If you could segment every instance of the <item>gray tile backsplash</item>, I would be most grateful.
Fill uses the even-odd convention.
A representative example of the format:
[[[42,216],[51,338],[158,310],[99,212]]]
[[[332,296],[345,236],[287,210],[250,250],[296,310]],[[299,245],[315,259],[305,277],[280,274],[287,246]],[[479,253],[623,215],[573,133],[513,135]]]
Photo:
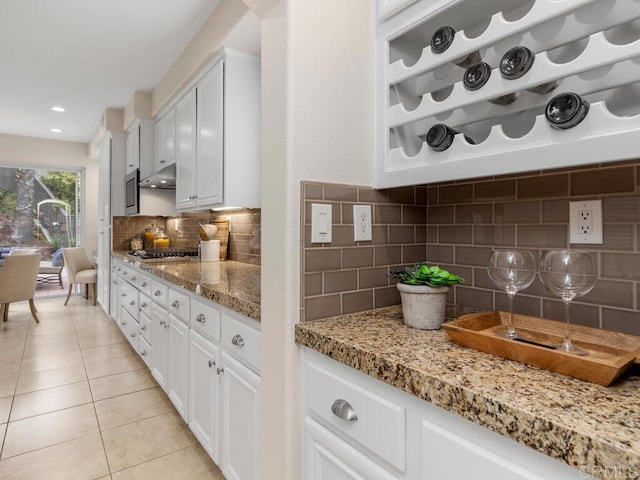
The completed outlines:
[[[386,275],[392,270],[420,261],[438,264],[463,276],[467,284],[451,289],[449,302],[486,309],[507,309],[507,296],[495,287],[486,274],[485,263],[493,247],[514,247],[531,249],[537,257],[545,248],[584,248],[597,252],[600,276],[595,288],[586,296],[575,300],[572,309],[572,319],[575,323],[640,334],[640,160],[553,170],[380,190],[364,187],[306,182],[302,183],[302,214],[303,253],[302,258],[303,298],[302,321],[355,312],[400,303],[394,282]],[[603,199],[604,241],[602,245],[569,245],[569,202],[582,199]],[[515,309],[519,313],[561,320],[564,316],[564,305],[536,280],[533,285],[516,296]],[[310,203],[328,203],[334,206],[333,244],[311,244],[310,239]],[[374,239],[370,242],[353,242],[352,205],[358,203],[372,205]]]

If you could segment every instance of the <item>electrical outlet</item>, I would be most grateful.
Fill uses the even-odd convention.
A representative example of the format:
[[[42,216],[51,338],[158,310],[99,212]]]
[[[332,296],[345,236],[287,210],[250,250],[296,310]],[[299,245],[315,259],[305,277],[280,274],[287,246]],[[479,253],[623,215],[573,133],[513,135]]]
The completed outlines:
[[[354,241],[372,241],[372,230],[371,209],[371,205],[354,205],[353,208],[354,230]]]
[[[570,243],[583,244],[603,244],[602,200],[591,200],[589,201],[580,201],[570,202]]]

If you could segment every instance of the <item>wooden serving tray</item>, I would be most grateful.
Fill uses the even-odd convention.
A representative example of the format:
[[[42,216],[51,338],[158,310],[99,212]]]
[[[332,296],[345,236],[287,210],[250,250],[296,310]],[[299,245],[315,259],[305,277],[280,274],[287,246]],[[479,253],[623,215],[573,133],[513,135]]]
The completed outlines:
[[[477,350],[602,385],[608,386],[617,378],[640,357],[640,337],[611,331],[577,325],[570,325],[571,342],[577,347],[588,352],[588,355],[577,355],[554,348],[563,341],[564,323],[540,318],[514,314],[514,325],[518,334],[521,338],[514,340],[503,337],[508,320],[508,313],[495,311],[464,315],[455,320],[442,325],[454,343]]]

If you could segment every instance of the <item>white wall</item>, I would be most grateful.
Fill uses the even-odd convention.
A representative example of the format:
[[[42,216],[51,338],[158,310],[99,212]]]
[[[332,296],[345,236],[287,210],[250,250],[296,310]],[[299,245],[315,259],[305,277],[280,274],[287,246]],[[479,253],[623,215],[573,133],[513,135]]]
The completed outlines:
[[[81,192],[85,208],[81,215],[81,221],[83,226],[84,244],[90,254],[97,252],[98,170],[98,161],[89,159],[87,143],[69,142],[0,134],[0,164],[12,166],[26,166],[47,168],[56,167],[72,168],[84,171],[84,181]]]
[[[366,185],[372,185],[372,101],[373,73],[371,2],[367,0],[282,0],[262,15],[262,122],[263,126],[262,173],[262,380],[262,480],[296,480],[300,478],[299,467],[300,446],[298,349],[294,341],[294,325],[299,321],[301,228],[300,223],[300,180],[311,180]],[[260,0],[247,0],[251,4],[259,4]]]

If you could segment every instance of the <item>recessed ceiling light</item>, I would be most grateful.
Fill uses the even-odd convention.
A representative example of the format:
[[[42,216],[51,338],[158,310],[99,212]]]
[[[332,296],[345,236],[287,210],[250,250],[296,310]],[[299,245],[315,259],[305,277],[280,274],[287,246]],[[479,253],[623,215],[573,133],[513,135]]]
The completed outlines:
[[[51,128],[50,131],[54,133],[61,133],[62,131],[61,129],[57,128]]]
[[[51,109],[56,112],[63,112],[66,110],[62,107],[58,106],[55,106],[51,107]]]

